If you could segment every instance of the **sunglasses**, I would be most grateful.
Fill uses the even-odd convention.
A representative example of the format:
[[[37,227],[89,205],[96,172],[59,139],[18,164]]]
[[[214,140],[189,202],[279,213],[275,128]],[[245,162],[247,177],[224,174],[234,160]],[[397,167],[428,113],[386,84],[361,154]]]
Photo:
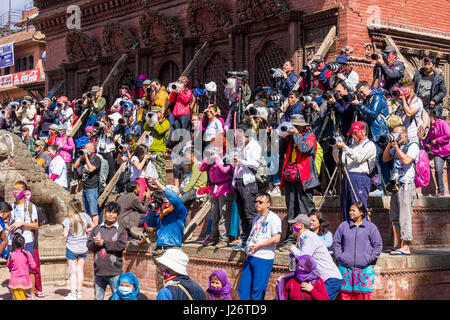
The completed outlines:
[[[256,200],[255,203],[258,204],[264,204],[264,202],[260,200]]]

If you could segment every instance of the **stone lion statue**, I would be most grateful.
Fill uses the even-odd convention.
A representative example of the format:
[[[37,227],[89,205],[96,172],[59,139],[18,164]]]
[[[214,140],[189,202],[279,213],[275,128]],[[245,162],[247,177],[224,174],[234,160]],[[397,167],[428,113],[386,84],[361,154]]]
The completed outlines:
[[[31,190],[32,196],[31,201],[37,206],[41,208],[46,217],[48,224],[60,224],[68,214],[68,203],[72,197],[69,192],[51,180],[42,167],[38,166],[35,160],[25,145],[18,136],[8,131],[0,130],[0,198],[4,198],[10,204],[13,200],[13,187],[14,183],[20,180],[25,182]]]

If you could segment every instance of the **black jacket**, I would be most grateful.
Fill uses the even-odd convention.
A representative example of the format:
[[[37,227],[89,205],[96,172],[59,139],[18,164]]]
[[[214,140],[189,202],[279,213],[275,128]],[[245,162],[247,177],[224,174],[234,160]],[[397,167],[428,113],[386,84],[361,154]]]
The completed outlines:
[[[403,62],[399,60],[397,60],[390,66],[388,66],[385,62],[384,64],[380,66],[381,70],[381,74],[383,78],[385,81],[383,88],[384,89],[388,91],[391,91],[393,87],[398,87],[400,86],[400,82],[403,80],[405,67]]]
[[[446,88],[444,78],[441,74],[433,70],[434,75],[434,79],[432,84],[430,96],[430,100],[434,101],[436,105],[436,107],[441,104],[446,94]],[[423,68],[418,71],[416,71],[416,72],[413,79],[415,89],[416,87],[417,89],[422,78],[424,72]]]

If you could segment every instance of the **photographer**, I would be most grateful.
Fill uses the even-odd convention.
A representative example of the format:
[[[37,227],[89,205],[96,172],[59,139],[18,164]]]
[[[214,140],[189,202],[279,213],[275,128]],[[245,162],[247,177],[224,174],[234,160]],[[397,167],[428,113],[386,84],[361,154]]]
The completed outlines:
[[[374,71],[375,75],[378,71],[378,75],[382,77],[379,80],[379,87],[381,82],[385,84],[381,87],[389,93],[390,93],[394,87],[398,87],[403,79],[405,67],[403,62],[398,59],[397,54],[393,46],[387,46],[384,51],[382,55],[377,55],[376,64]]]
[[[56,145],[60,149],[60,153],[66,164],[67,177],[70,182],[70,173],[71,169],[72,153],[75,148],[75,144],[73,138],[65,133],[67,132],[65,125],[60,124],[57,131],[57,135],[51,144]]]
[[[97,153],[103,157],[108,162],[109,168],[108,175],[106,179],[106,184],[108,184],[114,175],[116,170],[114,157],[115,145],[113,139],[113,135],[112,128],[109,127],[109,123],[103,110],[97,114],[98,121],[94,125],[96,133],[97,141]]]
[[[151,84],[150,86],[151,94],[151,110],[153,110],[153,107],[157,107],[164,108],[168,99],[169,99],[169,95],[166,89],[164,85],[163,87],[158,79],[154,79]]]
[[[390,177],[390,167],[381,160],[383,151],[385,147],[385,143],[380,143],[379,138],[389,134],[389,130],[387,125],[386,118],[389,114],[389,112],[386,99],[380,90],[376,88],[371,88],[369,83],[365,81],[361,81],[356,87],[363,101],[359,101],[357,97],[350,103],[357,108],[361,115],[363,120],[369,125],[370,130],[369,136],[372,141],[376,143],[377,149],[377,157],[384,183],[387,184]],[[380,183],[379,194],[382,190],[382,187]]]
[[[404,125],[394,127],[392,134],[394,140],[388,144],[383,154],[383,161],[386,162],[394,159],[394,166],[390,184],[387,189],[392,193],[390,201],[390,220],[392,221],[394,236],[394,250],[389,253],[392,255],[410,255],[409,242],[413,240],[412,227],[412,207],[413,201],[416,195],[415,178],[415,164],[418,159],[420,150],[418,143],[411,142],[409,139],[409,133]]]
[[[288,106],[285,111],[281,118],[281,122],[289,122],[292,116],[297,114],[300,115],[302,114],[302,105],[299,100],[300,98],[300,92],[296,90],[289,92],[288,99]]]
[[[151,158],[151,154],[147,152],[147,147],[144,145],[138,145],[135,150],[134,154],[130,160],[130,164],[131,174],[130,181],[134,181],[138,183],[140,187],[140,192],[138,196],[140,200],[143,200],[145,194],[148,188],[145,169],[148,162]]]
[[[183,76],[176,81],[179,85],[176,90],[172,90],[169,96],[170,103],[175,103],[172,113],[174,117],[174,129],[187,129],[190,123],[190,114],[191,112],[190,107],[190,103],[193,96],[192,90],[186,87],[189,81],[187,77]]]
[[[164,192],[162,198],[155,199],[157,208],[151,207],[149,212],[146,218],[146,222],[149,230],[156,231],[156,249],[153,253],[154,256],[159,256],[166,250],[170,248],[181,248],[186,217],[188,212],[179,195],[178,188],[175,187],[171,188],[163,186],[157,179],[149,178],[148,182],[152,189],[160,190]]]
[[[352,124],[348,133],[353,139],[353,144],[348,146],[342,141],[338,141],[334,147],[334,155],[336,162],[340,161],[337,149],[342,150],[342,161],[346,168],[350,179],[350,184],[346,175],[342,177],[341,200],[341,206],[343,221],[349,220],[349,211],[352,204],[357,201],[362,202],[367,208],[367,204],[371,183],[369,175],[376,164],[376,147],[374,143],[367,138],[366,126],[363,122],[357,121]],[[355,199],[351,185],[352,185],[358,199]],[[364,216],[367,218],[367,211]]]
[[[334,90],[328,96],[327,102],[336,112],[337,126],[341,134],[344,134],[350,130],[351,124],[355,121],[354,106],[348,102],[344,101],[344,96],[348,96],[349,91],[344,81],[340,80],[335,84]]]
[[[29,96],[24,96],[24,98],[21,102],[20,107],[16,110],[16,114],[18,118],[21,121],[22,127],[27,127],[29,130],[30,136],[33,136],[34,126],[33,126],[36,113],[36,108],[32,101],[32,98]]]
[[[101,159],[96,154],[95,144],[91,143],[87,143],[84,147],[82,153],[75,162],[75,168],[80,172],[83,188],[82,197],[84,212],[90,215],[95,225],[97,225],[99,221],[98,216],[98,205],[100,173]]]
[[[42,102],[44,105],[44,113],[42,119],[41,132],[40,130],[39,138],[47,138],[50,136],[49,131],[49,126],[55,123],[56,123],[57,118],[57,114],[49,98],[44,98]]]
[[[65,126],[67,130],[71,130],[72,129],[73,121],[73,117],[74,113],[72,108],[68,106],[68,102],[61,102],[61,101],[57,103],[58,111],[58,123]]]
[[[144,125],[144,131],[150,131],[150,135],[153,139],[153,140],[148,150],[151,154],[153,159],[154,164],[158,173],[159,179],[161,183],[166,184],[166,177],[165,154],[167,150],[166,144],[170,128],[170,122],[163,117],[162,110],[159,106],[154,106],[152,112],[156,113],[156,120],[154,115],[149,119],[149,114],[147,114],[146,121]]]
[[[434,113],[437,117],[441,117],[443,109],[443,99],[447,92],[443,75],[442,75],[434,70],[436,63],[436,58],[432,56],[424,57],[424,67],[415,73],[413,80],[414,84],[414,88],[416,88],[418,97],[422,100],[425,109],[429,114]]]
[[[350,91],[355,91],[359,80],[359,75],[353,70],[352,66],[349,65],[347,56],[345,55],[339,55],[336,59],[336,63],[341,65],[341,67],[338,72],[335,76],[336,80],[342,80],[346,84]]]
[[[128,110],[124,112],[124,116],[121,120],[120,118],[116,127],[115,126],[114,131],[113,130],[114,135],[120,134],[123,142],[124,140],[125,142],[125,136],[132,134],[137,136],[140,137],[142,133],[143,129],[143,127],[141,123],[137,121],[136,120],[132,111]]]
[[[291,60],[287,60],[283,63],[282,70],[282,77],[277,79],[276,86],[276,88],[280,89],[282,94],[286,100],[287,97],[288,98],[289,93],[291,92],[297,82],[299,78],[299,76],[294,73],[294,62]]]
[[[313,189],[320,184],[317,171],[315,164],[315,157],[317,149],[316,137],[308,127],[310,124],[305,121],[303,115],[293,115],[290,122],[293,127],[288,131],[289,135],[287,138],[287,149],[285,153],[285,158],[282,170],[281,185],[285,185],[285,197],[288,214],[288,220],[294,219],[299,213],[308,214],[315,210],[313,199]],[[280,249],[282,251],[288,251],[291,245],[295,243],[295,237],[292,231],[292,227],[289,227],[283,245]]]
[[[423,104],[421,99],[415,94],[414,89],[414,82],[410,79],[404,79],[401,83],[401,87],[393,89],[394,91],[398,93],[398,99],[400,106],[393,113],[401,117],[403,124],[407,129],[408,133],[408,139],[413,142],[419,143],[419,130],[423,130],[421,126],[421,119],[423,108]]]
[[[119,96],[115,101],[113,104],[110,109],[111,113],[117,112],[121,114],[123,113],[123,110],[121,106],[121,101],[127,102],[127,101],[131,100],[131,97],[129,93],[128,94],[129,88],[130,87],[126,84],[124,84],[120,87],[120,91]]]
[[[318,88],[324,91],[328,90],[329,82],[330,76],[331,78],[332,71],[327,69],[324,63],[322,58],[319,56],[314,56],[313,60],[307,64],[306,68],[301,74],[303,77],[301,84],[301,91],[304,95],[309,94],[312,88]]]
[[[98,86],[93,86],[90,93],[85,95],[84,99],[82,101],[82,105],[81,105],[83,109],[89,108],[90,109],[92,113],[96,114],[100,111],[105,109],[106,104],[106,100],[103,96],[102,98],[103,89]]]

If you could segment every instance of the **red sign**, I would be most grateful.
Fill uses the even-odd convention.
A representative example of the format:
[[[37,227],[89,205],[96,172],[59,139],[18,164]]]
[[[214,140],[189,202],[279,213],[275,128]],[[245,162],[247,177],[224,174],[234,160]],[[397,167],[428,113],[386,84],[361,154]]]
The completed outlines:
[[[9,75],[1,76],[0,77],[0,88],[3,88],[12,86],[12,76],[10,73]]]
[[[33,70],[28,70],[23,72],[15,73],[12,76],[12,85],[16,85],[14,86],[35,82],[40,80],[40,69],[31,69]]]

